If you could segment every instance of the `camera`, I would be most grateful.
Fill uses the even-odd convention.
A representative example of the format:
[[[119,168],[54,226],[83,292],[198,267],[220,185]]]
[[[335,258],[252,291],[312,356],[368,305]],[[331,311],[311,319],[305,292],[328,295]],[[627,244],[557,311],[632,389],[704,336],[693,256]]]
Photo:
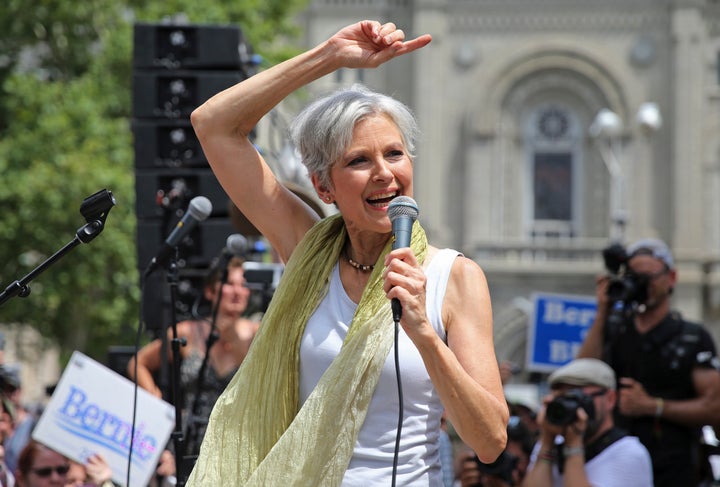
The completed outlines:
[[[247,286],[252,292],[248,309],[254,312],[258,311],[264,313],[268,307],[284,271],[284,265],[277,263],[267,263],[251,261],[246,261],[243,265],[244,275]]]
[[[628,257],[625,249],[619,244],[613,244],[603,250],[603,257],[606,268],[611,275],[608,285],[606,294],[610,303],[624,302],[629,303],[644,304],[647,299],[647,292],[649,281],[647,276],[639,275],[635,274],[629,270],[627,265]]]
[[[647,299],[647,290],[649,282],[647,277],[634,274],[635,273],[627,272],[620,276],[612,276],[608,284],[607,293],[608,300],[612,303],[621,301],[631,303],[644,304]]]
[[[529,459],[535,443],[535,437],[523,423],[520,417],[514,415],[509,418],[507,429],[507,434],[508,446],[513,443],[520,447],[514,455],[507,447],[496,460],[490,463],[483,463],[475,454],[474,459],[478,467],[479,471],[486,475],[500,479],[509,485],[515,485],[515,474],[522,459]],[[479,484],[472,487],[479,487],[484,484]]]
[[[505,449],[493,463],[482,463],[476,455],[475,457],[479,470],[485,474],[495,476],[512,485],[513,483],[513,473],[520,459],[506,450]]]
[[[576,410],[581,407],[587,414],[589,422],[593,420],[595,416],[595,410],[593,398],[579,389],[572,389],[564,394],[553,399],[546,407],[546,419],[551,423],[557,426],[566,426],[575,422],[577,417]]]

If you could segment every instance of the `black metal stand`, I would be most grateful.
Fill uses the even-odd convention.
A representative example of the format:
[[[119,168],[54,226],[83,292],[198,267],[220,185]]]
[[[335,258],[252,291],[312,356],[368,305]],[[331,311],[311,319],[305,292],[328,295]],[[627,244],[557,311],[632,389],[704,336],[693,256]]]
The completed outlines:
[[[219,289],[217,298],[213,305],[211,317],[211,325],[210,332],[206,341],[206,347],[204,356],[198,374],[196,385],[196,391],[192,406],[188,420],[188,438],[190,438],[190,444],[194,446],[197,445],[199,437],[199,429],[197,425],[197,419],[204,419],[207,421],[210,418],[199,418],[199,410],[202,397],[202,393],[205,382],[205,377],[210,355],[210,350],[219,338],[216,326],[217,317],[223,293],[223,288],[227,281],[228,276],[227,261],[224,268],[219,283]]]
[[[86,198],[81,206],[80,211],[86,219],[87,223],[77,230],[76,235],[72,241],[67,244],[24,277],[11,283],[0,295],[0,306],[13,297],[27,297],[31,291],[28,285],[31,281],[75,247],[81,243],[88,243],[103,231],[108,212],[117,203],[109,190],[101,190]]]
[[[175,429],[171,436],[175,449],[177,486],[185,486],[190,473],[185,456],[186,452],[186,444],[182,424],[182,406],[180,398],[180,374],[181,364],[180,347],[186,345],[186,339],[178,337],[177,328],[177,313],[176,309],[178,277],[178,268],[175,260],[173,259],[168,266],[167,275],[167,279],[170,290],[171,323],[172,331],[172,335],[171,346],[173,354],[171,389],[172,402],[175,409]]]

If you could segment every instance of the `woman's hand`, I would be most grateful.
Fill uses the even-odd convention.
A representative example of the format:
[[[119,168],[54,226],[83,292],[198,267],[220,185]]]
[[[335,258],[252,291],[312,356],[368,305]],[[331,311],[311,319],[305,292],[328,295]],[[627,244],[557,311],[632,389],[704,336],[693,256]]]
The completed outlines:
[[[397,56],[409,53],[426,45],[433,39],[427,34],[405,42],[405,34],[403,30],[397,28],[394,23],[381,24],[376,21],[365,20],[345,27],[328,40],[328,44],[335,47],[342,59],[345,67],[353,68],[376,67]]]
[[[414,332],[422,331],[423,324],[429,326],[426,310],[426,285],[427,279],[411,248],[407,247],[391,251],[385,258],[385,268],[383,274],[385,292],[388,299],[398,298],[402,306],[402,313],[401,324],[411,338]]]

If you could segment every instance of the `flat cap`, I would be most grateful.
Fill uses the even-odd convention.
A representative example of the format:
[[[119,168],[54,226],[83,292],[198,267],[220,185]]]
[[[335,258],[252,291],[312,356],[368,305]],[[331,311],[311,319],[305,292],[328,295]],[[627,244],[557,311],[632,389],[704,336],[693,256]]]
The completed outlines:
[[[580,387],[592,385],[600,386],[609,389],[616,389],[616,377],[612,368],[604,362],[600,360],[592,358],[580,358],[572,361],[556,370],[549,376],[548,381],[551,388],[553,388],[563,384]]]

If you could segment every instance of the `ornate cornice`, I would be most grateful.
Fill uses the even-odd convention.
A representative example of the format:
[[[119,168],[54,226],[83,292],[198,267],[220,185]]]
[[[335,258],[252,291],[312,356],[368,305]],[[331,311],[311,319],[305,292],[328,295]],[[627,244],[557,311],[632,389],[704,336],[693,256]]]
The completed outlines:
[[[396,7],[406,7],[411,4],[411,0],[312,0],[312,6],[316,7],[324,6],[329,7],[336,6],[349,7],[377,7],[381,8]]]
[[[522,14],[512,11],[490,14],[484,13],[470,14],[457,11],[450,18],[449,27],[452,32],[506,34],[515,35],[519,32],[634,32],[645,30],[667,29],[669,25],[669,16],[664,12],[586,12],[542,13],[531,10]]]

